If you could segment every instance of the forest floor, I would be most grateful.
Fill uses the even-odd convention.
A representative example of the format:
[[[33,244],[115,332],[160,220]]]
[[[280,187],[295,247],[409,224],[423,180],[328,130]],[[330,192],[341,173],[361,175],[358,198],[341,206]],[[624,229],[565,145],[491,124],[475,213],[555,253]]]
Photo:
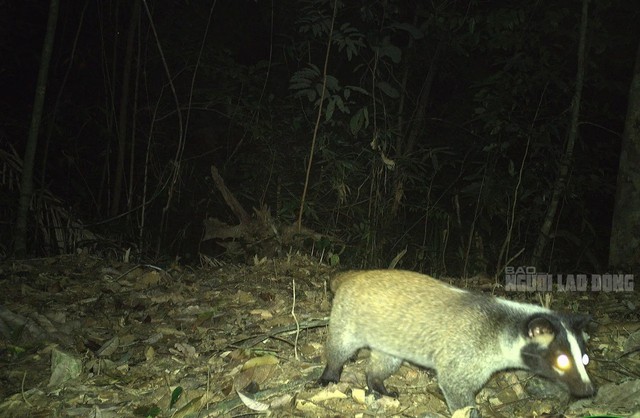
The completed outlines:
[[[400,393],[398,398],[375,398],[364,391],[364,366],[367,355],[364,349],[354,362],[347,364],[340,383],[323,388],[314,383],[323,369],[323,346],[332,299],[327,285],[335,269],[304,255],[254,261],[253,265],[223,265],[202,267],[135,265],[84,255],[0,262],[0,417],[191,417],[268,415],[275,416],[421,416],[438,417],[449,416],[433,373],[407,364],[386,383]],[[484,417],[542,416],[575,417],[599,413],[629,413],[640,410],[640,299],[637,292],[560,295],[554,291],[552,307],[568,306],[577,311],[589,311],[595,319],[588,346],[592,357],[589,372],[600,389],[596,398],[575,401],[557,386],[524,372],[498,373],[477,396]],[[468,288],[491,292],[493,282],[468,281]]]

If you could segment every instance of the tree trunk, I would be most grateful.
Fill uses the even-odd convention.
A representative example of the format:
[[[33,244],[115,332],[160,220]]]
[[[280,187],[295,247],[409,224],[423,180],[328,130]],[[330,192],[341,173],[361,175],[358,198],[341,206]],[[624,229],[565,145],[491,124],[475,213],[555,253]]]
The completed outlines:
[[[48,73],[53,47],[58,16],[59,0],[51,0],[46,32],[43,45],[31,119],[25,151],[22,170],[22,176],[20,186],[20,194],[16,218],[14,242],[14,254],[20,258],[25,256],[27,251],[26,245],[27,239],[27,221],[33,190],[34,161],[43,109],[48,77]]]
[[[552,195],[533,253],[531,260],[531,265],[537,268],[541,267],[541,261],[544,250],[549,242],[551,229],[557,214],[558,205],[563,195],[567,182],[570,167],[572,163],[573,153],[578,132],[578,126],[580,111],[581,98],[584,82],[586,39],[586,35],[588,19],[588,0],[583,0],[582,5],[582,15],[580,27],[580,34],[578,52],[576,83],[574,95],[572,102],[572,110],[570,126],[565,152],[561,159],[559,173],[558,177],[555,183]]]
[[[125,152],[127,148],[127,129],[130,116],[128,111],[130,95],[129,89],[130,83],[134,44],[134,37],[139,20],[140,6],[140,0],[135,0],[132,4],[127,36],[122,83],[122,89],[120,99],[120,108],[119,108],[117,136],[118,144],[115,177],[113,195],[113,199],[110,210],[111,216],[116,216],[120,210],[120,204],[123,188],[123,184],[125,160]]]
[[[622,141],[612,226],[610,241],[609,264],[610,268],[637,270],[640,265],[640,213],[638,209],[640,205],[640,173],[637,169],[640,162],[640,43],[639,43],[635,61],[634,71],[629,91],[628,107]]]

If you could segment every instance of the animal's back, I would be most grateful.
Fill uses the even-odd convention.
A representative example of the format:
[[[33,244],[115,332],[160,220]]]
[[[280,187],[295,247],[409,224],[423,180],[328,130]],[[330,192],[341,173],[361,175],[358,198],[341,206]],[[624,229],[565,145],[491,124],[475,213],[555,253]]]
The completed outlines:
[[[490,297],[476,294],[461,290],[425,275],[408,271],[392,270],[373,270],[362,272],[346,272],[336,277],[335,288],[334,307],[331,316],[331,327],[344,335],[348,334],[363,346],[368,346],[428,367],[432,367],[433,350],[444,349],[439,344],[446,341],[446,349],[452,351],[469,351],[469,347],[474,345],[473,335],[482,336],[483,344],[491,340],[490,332],[497,341],[500,337],[500,329],[491,327],[490,323],[495,321],[504,312],[491,309]]]

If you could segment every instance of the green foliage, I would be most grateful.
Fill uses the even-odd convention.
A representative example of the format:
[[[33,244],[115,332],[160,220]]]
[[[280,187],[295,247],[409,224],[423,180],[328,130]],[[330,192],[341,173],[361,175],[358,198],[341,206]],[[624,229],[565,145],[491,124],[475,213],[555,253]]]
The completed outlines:
[[[183,389],[180,385],[172,391],[171,398],[169,406],[169,409],[175,408],[174,407],[177,402],[181,397],[183,393]]]
[[[156,417],[162,414],[162,409],[155,405],[141,405],[134,408],[133,412],[134,416],[140,416],[150,418]]]
[[[216,164],[230,189],[245,208],[268,206],[279,224],[291,223],[297,218],[313,133],[317,134],[303,223],[343,244],[344,250],[327,247],[333,261],[348,265],[385,266],[401,249],[409,248],[398,266],[453,274],[486,265],[490,271],[501,260],[524,248],[523,263],[537,235],[558,173],[558,161],[564,147],[576,63],[578,3],[492,2],[350,2],[322,0],[286,0],[279,2],[252,2],[249,9],[233,1],[216,4],[214,24],[202,45],[210,5],[178,2],[164,5],[156,25],[184,118],[190,106],[185,138],[178,138],[177,111],[157,49],[148,27],[142,29],[138,92],[131,152],[131,214],[105,226],[152,241],[162,214],[172,214],[160,247],[167,252],[198,252],[202,218],[216,217],[234,224],[237,220],[211,184],[209,167]],[[548,254],[549,266],[592,267],[605,259],[607,207],[613,195],[616,167],[615,133],[624,116],[626,82],[618,75],[630,73],[629,42],[618,27],[631,27],[631,18],[619,15],[615,23],[603,18],[613,9],[636,10],[625,2],[599,2],[593,11],[581,141],[573,158],[572,174],[557,222],[553,251]],[[119,37],[114,35],[123,16],[109,15],[104,46],[82,45],[74,65],[94,65],[98,78],[73,86],[74,95],[63,95],[60,116],[51,131],[57,147],[47,161],[53,192],[65,193],[66,202],[86,218],[98,221],[107,208],[114,144],[115,89],[121,77]],[[512,232],[509,254],[502,253],[509,228]],[[180,171],[173,189],[169,174],[179,164]],[[174,161],[182,139],[186,150],[180,161]],[[140,235],[143,201],[146,230]],[[54,79],[60,79],[64,69],[55,69]],[[174,197],[169,208],[163,207],[169,195]],[[72,73],[75,84],[83,78]],[[330,50],[324,75],[327,46]]]

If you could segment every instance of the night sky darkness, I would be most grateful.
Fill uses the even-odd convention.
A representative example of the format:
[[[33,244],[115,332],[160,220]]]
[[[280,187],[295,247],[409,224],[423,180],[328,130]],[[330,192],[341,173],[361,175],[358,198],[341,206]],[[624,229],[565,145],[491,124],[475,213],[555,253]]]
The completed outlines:
[[[475,229],[468,270],[493,270],[505,238],[520,166],[530,139],[515,215],[510,254],[524,247],[522,262],[531,254],[551,193],[568,133],[575,80],[581,1],[540,2],[455,1],[424,4],[416,1],[353,1],[339,7],[327,72],[337,84],[330,87],[318,135],[306,204],[305,225],[342,243],[344,262],[386,265],[403,248],[408,247],[404,268],[461,272],[455,262],[467,252],[471,227]],[[215,2],[208,37],[198,58],[212,2],[147,0],[185,121],[191,103],[180,172],[162,229],[161,225],[179,134],[176,106],[143,4],[136,32],[129,97],[124,195],[118,212],[131,215],[110,219],[126,42],[133,1],[61,1],[35,169],[36,191],[47,190],[69,217],[81,220],[105,238],[139,243],[141,255],[160,244],[161,253],[170,256],[220,251],[213,244],[201,245],[202,221],[211,216],[233,225],[238,222],[211,181],[210,166],[217,165],[229,188],[248,211],[266,204],[279,224],[289,224],[297,218],[317,109],[304,89],[292,81],[304,69],[323,68],[327,42],[326,26],[317,25],[331,18],[332,2],[240,0]],[[640,33],[640,2],[616,0],[590,2],[585,84],[578,136],[569,180],[554,227],[555,238],[547,251],[547,268],[578,271],[606,269],[618,160],[630,80]],[[47,1],[3,1],[0,17],[0,150],[24,154],[48,10]],[[6,176],[10,171],[3,159],[4,177],[0,182],[3,245],[8,252],[18,193]],[[31,254],[50,253],[32,219]],[[138,242],[145,178],[148,204],[142,242]],[[400,209],[391,215],[398,181],[403,181]],[[339,96],[345,105],[326,117],[327,104]],[[357,40],[353,56],[339,38],[348,35]],[[354,129],[354,116],[366,108],[367,122]],[[393,171],[383,163],[382,152],[397,165]],[[420,115],[420,93],[430,96]],[[376,150],[370,145],[374,136],[382,147]],[[432,84],[426,85],[429,71],[434,71]],[[448,230],[448,241],[443,245],[443,230]],[[311,86],[322,80],[317,74]],[[417,135],[409,141],[417,123]]]

